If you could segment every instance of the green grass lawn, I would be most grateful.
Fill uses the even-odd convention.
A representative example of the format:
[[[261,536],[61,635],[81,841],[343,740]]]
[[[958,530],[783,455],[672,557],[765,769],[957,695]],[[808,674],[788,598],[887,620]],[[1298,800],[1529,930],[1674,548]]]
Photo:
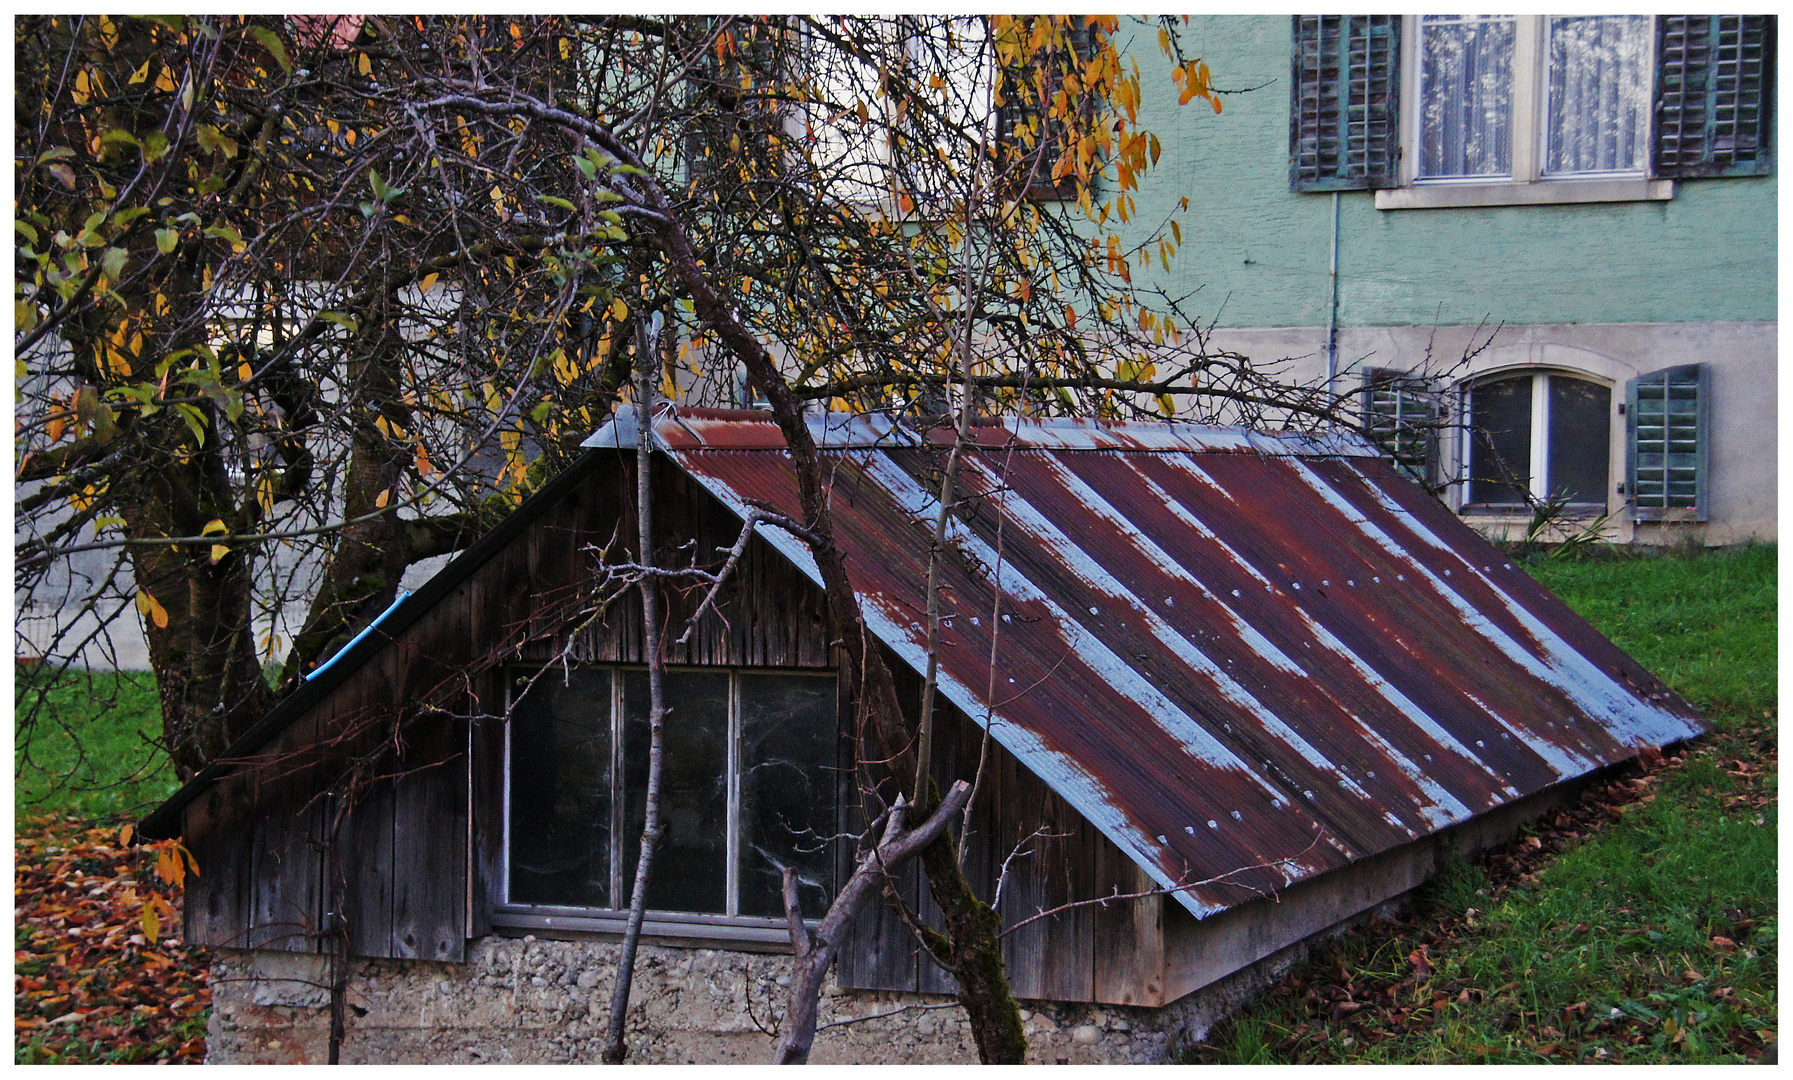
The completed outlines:
[[[1422,889],[1413,917],[1352,931],[1324,948],[1239,1019],[1217,1027],[1189,1057],[1204,1062],[1542,1063],[1557,1062],[1699,1063],[1756,1060],[1777,1042],[1776,547],[1757,546],[1730,551],[1641,558],[1609,553],[1572,561],[1538,560],[1532,573],[1640,662],[1705,711],[1716,731],[1657,773],[1629,783],[1636,798],[1606,827],[1570,832],[1583,837],[1534,872],[1497,885],[1484,865],[1457,863]]]
[[[166,756],[153,742],[161,730],[160,710],[152,678],[147,672],[66,672],[51,685],[21,668],[15,684],[15,813],[20,820],[49,815],[97,820],[145,814],[179,786]],[[28,720],[29,712],[41,694],[36,720]]]

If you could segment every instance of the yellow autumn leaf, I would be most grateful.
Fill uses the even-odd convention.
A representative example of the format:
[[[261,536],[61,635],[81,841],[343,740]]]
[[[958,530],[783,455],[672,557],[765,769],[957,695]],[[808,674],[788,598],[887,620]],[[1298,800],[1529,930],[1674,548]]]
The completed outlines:
[[[230,553],[230,548],[226,545],[216,544],[211,546],[210,553],[210,563],[215,564]]]
[[[439,274],[435,273],[429,273],[421,281],[419,287],[420,292],[427,294],[437,283],[439,279]]]
[[[238,370],[239,380],[245,382],[250,381],[253,376],[253,370],[249,364],[245,362],[240,364]]]
[[[381,490],[375,501],[376,508],[383,508],[387,506],[390,496],[390,488]]]
[[[221,519],[213,519],[206,524],[200,531],[200,536],[206,536],[216,532],[222,533],[230,531]]]
[[[147,941],[152,945],[157,943],[160,926],[160,922],[152,902],[144,906],[140,921],[140,926]]]
[[[136,599],[136,606],[139,612],[153,623],[157,628],[166,628],[169,620],[168,614],[163,606],[147,591],[139,590]]]

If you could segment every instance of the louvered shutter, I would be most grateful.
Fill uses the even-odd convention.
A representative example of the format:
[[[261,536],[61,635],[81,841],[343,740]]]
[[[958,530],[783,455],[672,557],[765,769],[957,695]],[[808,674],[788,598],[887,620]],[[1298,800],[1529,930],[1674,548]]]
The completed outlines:
[[[1659,177],[1686,178],[1769,174],[1771,167],[1772,110],[1776,19],[1770,15],[1658,15],[1653,172]]]
[[[1626,407],[1628,443],[1627,493],[1635,521],[1708,520],[1709,417],[1706,364],[1687,364],[1641,376],[1628,382]]]
[[[1436,474],[1439,410],[1435,393],[1427,380],[1401,372],[1371,368],[1365,370],[1360,405],[1365,434],[1406,474],[1423,484],[1430,484]]]
[[[1293,33],[1290,132],[1290,187],[1297,191],[1387,188],[1398,184],[1399,137],[1398,124],[1400,15],[1295,15],[1292,20]]]

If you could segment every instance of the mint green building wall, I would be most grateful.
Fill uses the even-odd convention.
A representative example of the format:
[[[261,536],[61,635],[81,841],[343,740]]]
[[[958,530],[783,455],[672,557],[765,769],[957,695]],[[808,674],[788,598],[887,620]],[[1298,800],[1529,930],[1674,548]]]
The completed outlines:
[[[1667,202],[1377,211],[1370,192],[1345,192],[1340,200],[1340,326],[1519,324],[1765,321],[1776,319],[1777,179],[1773,176],[1683,181]],[[1257,89],[1225,96],[1220,116],[1199,99],[1178,108],[1169,70],[1150,28],[1138,33],[1130,52],[1140,63],[1145,92],[1140,124],[1160,135],[1163,158],[1142,182],[1135,222],[1160,222],[1186,194],[1191,207],[1181,215],[1184,243],[1167,284],[1179,292],[1200,285],[1187,310],[1224,327],[1323,326],[1327,321],[1331,194],[1290,192],[1287,182],[1291,23],[1287,16],[1193,16],[1182,33],[1186,54],[1206,59],[1218,89]]]

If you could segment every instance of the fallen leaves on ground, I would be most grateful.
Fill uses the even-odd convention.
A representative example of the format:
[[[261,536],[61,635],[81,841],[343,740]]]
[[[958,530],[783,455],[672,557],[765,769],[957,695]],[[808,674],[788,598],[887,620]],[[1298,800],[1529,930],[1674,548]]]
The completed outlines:
[[[77,819],[19,821],[15,841],[15,1061],[19,1063],[201,1063],[205,1055],[204,1030],[211,1000],[205,950],[187,947],[179,940],[180,889],[157,879],[155,850],[122,844],[118,827],[93,827]],[[144,933],[149,927],[161,931],[153,943]]]

